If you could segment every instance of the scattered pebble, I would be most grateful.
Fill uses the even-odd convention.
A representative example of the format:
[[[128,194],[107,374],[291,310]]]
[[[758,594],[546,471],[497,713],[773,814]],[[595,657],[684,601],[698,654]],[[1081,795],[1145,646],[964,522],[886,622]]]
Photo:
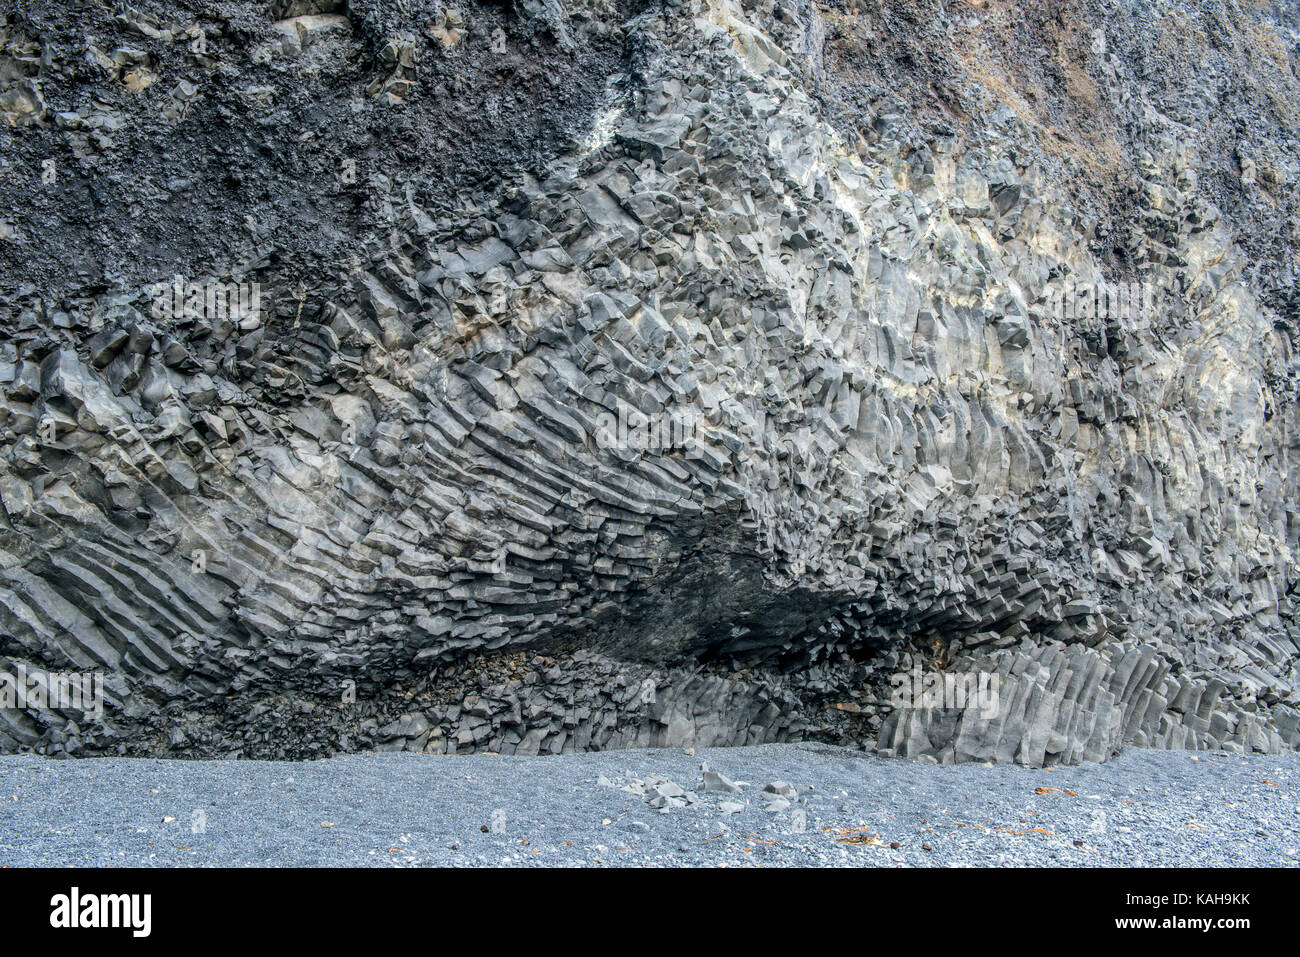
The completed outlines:
[[[0,866],[194,865],[199,866],[626,866],[657,865],[1090,866],[1298,866],[1300,755],[1241,757],[1229,762],[1192,761],[1186,752],[1128,750],[1106,765],[1042,768],[927,765],[812,743],[726,749],[605,751],[536,758],[476,755],[453,757],[394,753],[357,755],[299,764],[106,758],[63,762],[24,755],[0,757],[0,791],[6,798],[0,824]],[[724,781],[757,797],[750,801],[718,785]],[[269,784],[293,773],[293,791]],[[191,827],[194,809],[203,809],[203,828]],[[704,777],[700,763],[718,769]]]

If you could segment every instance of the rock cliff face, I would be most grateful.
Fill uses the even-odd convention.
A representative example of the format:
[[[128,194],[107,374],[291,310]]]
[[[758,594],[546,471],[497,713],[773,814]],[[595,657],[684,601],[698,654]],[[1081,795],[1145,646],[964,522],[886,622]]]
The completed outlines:
[[[102,715],[51,706],[0,709],[0,750],[310,757],[362,748],[538,752],[819,738],[923,759],[1064,762],[1107,759],[1123,745],[1270,750],[1300,747],[1296,292],[1300,15],[1292,4],[616,1],[143,3],[118,13],[33,0],[0,19],[0,101],[7,203],[1,224],[0,653],[8,671],[103,672]],[[993,678],[996,708],[909,707],[897,675]]]

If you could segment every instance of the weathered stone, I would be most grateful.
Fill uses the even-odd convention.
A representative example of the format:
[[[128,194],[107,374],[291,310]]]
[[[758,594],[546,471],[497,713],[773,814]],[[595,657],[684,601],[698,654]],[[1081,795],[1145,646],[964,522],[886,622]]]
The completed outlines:
[[[581,1],[405,12],[294,2],[259,11],[268,38],[230,95],[198,67],[146,91],[165,42],[197,39],[159,15],[116,23],[132,40],[91,38],[92,81],[41,52],[42,31],[1,24],[0,101],[21,155],[80,156],[91,169],[130,115],[133,141],[162,150],[233,109],[263,140],[231,147],[234,156],[298,155],[317,128],[274,121],[276,106],[325,76],[336,99],[385,136],[328,154],[314,203],[347,194],[347,217],[307,216],[328,254],[273,224],[239,216],[241,282],[202,281],[180,312],[155,309],[175,270],[121,282],[48,265],[0,301],[0,496],[8,519],[0,539],[0,654],[31,667],[103,667],[110,692],[104,716],[55,741],[69,715],[42,708],[0,721],[0,748],[282,756],[361,747],[544,754],[591,748],[721,746],[816,738],[929,761],[1001,760],[1035,765],[1107,759],[1125,744],[1265,750],[1300,747],[1296,607],[1300,531],[1294,259],[1297,162],[1293,128],[1238,74],[1247,30],[1211,52],[1197,77],[1172,74],[1161,44],[1196,43],[1134,15],[1084,4],[1074,27],[1103,32],[1076,85],[1094,99],[1038,116],[998,104],[1036,80],[958,66],[946,12],[903,42],[928,65],[923,87],[853,53],[868,28],[831,10],[700,0],[623,19]],[[471,189],[443,188],[420,111],[488,85],[499,112],[525,96],[505,86],[522,36],[581,61],[600,89],[566,89],[586,110],[557,153],[498,168]],[[43,246],[92,212],[56,167],[39,203],[14,203],[0,237],[0,262],[41,222]],[[161,214],[162,197],[236,196],[245,161],[206,165],[127,187],[134,220]],[[1219,165],[1235,152],[1193,126],[1214,127],[1222,95],[1255,124],[1248,177]],[[441,131],[467,149],[496,126],[486,101],[472,124]],[[266,286],[249,312],[210,295],[245,282]],[[662,780],[645,786],[662,811],[692,796]],[[908,109],[862,102],[863,90],[897,87]],[[106,102],[41,122],[52,90],[60,103]],[[1069,150],[1051,130],[1087,111]],[[1286,70],[1266,77],[1287,97],[1300,92]],[[972,701],[962,695],[994,676],[997,695]],[[231,229],[186,222],[219,246]],[[704,787],[735,794],[735,785],[708,771]],[[105,87],[64,95],[72,80]],[[771,784],[772,806],[796,797]]]

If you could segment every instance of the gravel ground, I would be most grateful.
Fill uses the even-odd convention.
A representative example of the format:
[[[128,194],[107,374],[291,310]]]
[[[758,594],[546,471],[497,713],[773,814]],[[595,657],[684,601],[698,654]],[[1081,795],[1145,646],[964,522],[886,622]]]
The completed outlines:
[[[882,758],[823,745],[795,744],[729,749],[620,751],[544,757],[357,755],[306,763],[96,759],[58,761],[26,756],[0,756],[0,866],[103,865],[129,866],[714,865],[1045,866],[1296,865],[1300,844],[1300,754],[1263,756],[1129,750],[1108,764],[1044,769],[981,765],[937,766]],[[739,784],[740,794],[704,789],[701,764]],[[783,781],[798,791],[789,800],[763,800],[763,787]]]

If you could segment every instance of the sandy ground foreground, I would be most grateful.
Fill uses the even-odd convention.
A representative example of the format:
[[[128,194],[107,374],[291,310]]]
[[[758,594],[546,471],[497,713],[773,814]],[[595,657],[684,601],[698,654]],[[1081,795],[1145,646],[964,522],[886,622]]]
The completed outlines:
[[[563,865],[1174,866],[1191,865],[1296,866],[1300,843],[1300,754],[1272,756],[1130,750],[1108,764],[1044,769],[979,765],[939,766],[885,759],[823,745],[795,744],[729,749],[613,751],[537,758],[372,754],[301,763],[99,759],[56,761],[28,756],[0,756],[0,866],[530,866]]]

